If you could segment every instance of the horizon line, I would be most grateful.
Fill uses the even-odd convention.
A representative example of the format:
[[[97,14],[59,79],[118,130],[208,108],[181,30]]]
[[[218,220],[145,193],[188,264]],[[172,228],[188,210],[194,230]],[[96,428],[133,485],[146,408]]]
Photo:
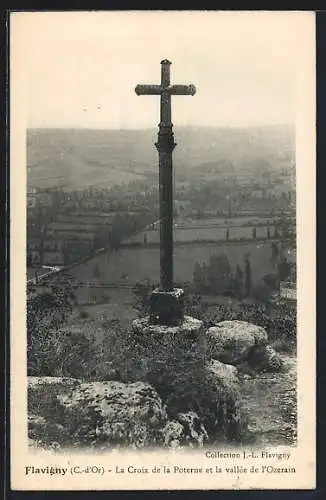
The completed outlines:
[[[158,126],[133,128],[103,127],[96,127],[71,125],[69,126],[49,125],[51,126],[27,126],[25,130],[68,130],[103,131],[143,131],[157,129]],[[268,128],[287,127],[291,128],[295,128],[295,123],[287,122],[279,123],[255,125],[188,125],[178,125],[174,128],[200,128],[223,129],[247,129]]]

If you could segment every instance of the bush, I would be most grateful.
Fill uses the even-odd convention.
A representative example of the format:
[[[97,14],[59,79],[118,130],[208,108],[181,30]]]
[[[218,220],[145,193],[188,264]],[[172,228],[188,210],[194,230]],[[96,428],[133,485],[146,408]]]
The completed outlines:
[[[113,380],[136,381],[139,371],[137,367],[137,360],[141,354],[137,352],[138,347],[135,343],[133,332],[122,328],[118,319],[107,320],[98,326],[86,310],[81,310],[79,314],[83,321],[79,323],[79,331],[70,331],[68,327],[64,328],[62,324],[66,317],[53,322],[52,318],[53,310],[51,309],[50,321],[44,311],[40,312],[31,306],[31,313],[28,317],[29,321],[27,351],[28,375],[35,376],[55,376],[78,377],[87,380]]]
[[[94,339],[90,339],[82,332],[72,332],[63,329],[61,330],[45,330],[39,334],[34,334],[30,336],[27,353],[28,367],[28,376],[51,376],[88,378],[95,369],[97,362],[97,354]]]
[[[296,350],[296,342],[291,339],[284,337],[280,337],[273,342],[271,343],[271,347],[276,351],[280,353],[287,354],[295,354]]]
[[[146,282],[137,282],[133,288],[133,292],[135,296],[135,307],[141,316],[149,313],[150,305],[150,295],[153,289],[153,286],[149,280],[144,281]]]
[[[80,313],[80,318],[83,319],[89,318],[90,316],[89,312],[85,310],[81,310]]]
[[[267,284],[261,283],[254,288],[253,292],[253,296],[256,300],[260,301],[265,302],[269,300],[271,296],[271,292],[269,287],[266,285]]]
[[[113,320],[105,321],[102,325],[104,332],[103,339],[100,346],[101,354],[98,353],[99,362],[96,369],[96,378],[99,380],[109,380],[113,378],[125,382],[134,382],[140,379],[141,370],[140,365],[141,355],[142,357],[141,347],[136,340],[134,333],[131,329],[123,329],[118,319]]]
[[[185,314],[191,316],[195,318],[201,319],[207,314],[208,306],[207,302],[204,302],[201,295],[197,293],[192,293],[185,290]]]

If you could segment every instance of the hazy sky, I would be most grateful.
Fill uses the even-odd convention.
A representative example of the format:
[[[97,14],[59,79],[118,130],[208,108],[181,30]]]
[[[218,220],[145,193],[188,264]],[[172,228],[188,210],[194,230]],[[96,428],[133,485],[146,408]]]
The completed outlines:
[[[300,60],[305,23],[311,14],[307,12],[138,12],[15,13],[12,18],[13,55],[17,61],[12,74],[25,80],[26,91],[28,127],[140,128],[157,126],[159,119],[159,96],[135,96],[134,87],[139,83],[160,83],[160,61],[166,57],[172,61],[171,71],[172,83],[193,83],[197,89],[197,96],[177,96],[172,98],[172,119],[175,125],[246,126],[285,123],[292,123],[294,119],[296,92],[296,77]]]

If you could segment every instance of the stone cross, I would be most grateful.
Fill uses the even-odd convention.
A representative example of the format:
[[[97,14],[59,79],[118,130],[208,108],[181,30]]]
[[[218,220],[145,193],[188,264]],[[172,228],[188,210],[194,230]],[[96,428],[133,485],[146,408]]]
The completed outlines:
[[[159,155],[160,233],[160,289],[153,292],[152,297],[152,318],[164,323],[173,321],[173,316],[180,316],[180,308],[176,305],[181,299],[182,291],[178,289],[173,289],[173,187],[172,164],[172,153],[176,144],[174,143],[173,126],[171,119],[171,95],[195,95],[196,91],[194,85],[170,85],[170,68],[171,62],[164,59],[161,63],[161,85],[149,84],[137,85],[135,91],[137,95],[160,95],[161,100],[158,139],[156,145]]]

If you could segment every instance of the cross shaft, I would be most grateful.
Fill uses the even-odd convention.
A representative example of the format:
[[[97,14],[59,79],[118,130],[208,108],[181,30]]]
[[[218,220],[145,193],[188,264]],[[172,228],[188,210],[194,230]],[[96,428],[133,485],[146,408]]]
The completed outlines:
[[[170,70],[171,62],[164,59],[161,63],[161,85],[149,84],[145,84],[137,85],[135,89],[136,95],[160,95],[160,119],[158,136],[158,140],[155,145],[159,154],[159,182],[160,204],[160,284],[163,291],[169,291],[173,290],[173,187],[172,164],[172,153],[175,146],[173,131],[173,125],[171,119],[171,95],[195,95],[196,91],[194,85],[170,85]]]

